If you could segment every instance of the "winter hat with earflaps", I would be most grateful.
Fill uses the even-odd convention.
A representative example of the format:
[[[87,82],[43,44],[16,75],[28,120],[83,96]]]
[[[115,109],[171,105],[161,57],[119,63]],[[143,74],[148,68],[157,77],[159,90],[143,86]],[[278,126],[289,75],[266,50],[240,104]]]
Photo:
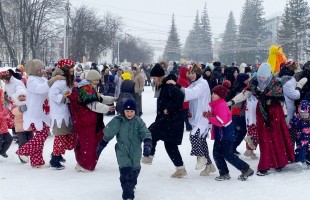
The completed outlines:
[[[86,80],[91,81],[99,80],[101,77],[100,73],[96,70],[91,70],[87,73],[86,78]]]
[[[266,62],[262,63],[259,67],[259,68],[257,72],[257,76],[259,77],[263,77],[267,78],[270,77],[271,73],[271,67],[269,63]]]
[[[45,68],[45,65],[41,60],[35,59],[31,60],[29,60],[25,65],[25,70],[28,76],[33,75],[33,76],[37,76],[37,71],[41,70]]]

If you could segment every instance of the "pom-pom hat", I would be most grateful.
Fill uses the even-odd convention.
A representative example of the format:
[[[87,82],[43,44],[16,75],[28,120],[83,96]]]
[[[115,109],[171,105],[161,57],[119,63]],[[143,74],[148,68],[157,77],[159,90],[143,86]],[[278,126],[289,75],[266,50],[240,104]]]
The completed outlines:
[[[212,89],[212,92],[220,97],[220,98],[225,99],[229,92],[229,90],[227,86],[231,85],[229,81],[227,80],[223,82],[223,85],[218,85]]]

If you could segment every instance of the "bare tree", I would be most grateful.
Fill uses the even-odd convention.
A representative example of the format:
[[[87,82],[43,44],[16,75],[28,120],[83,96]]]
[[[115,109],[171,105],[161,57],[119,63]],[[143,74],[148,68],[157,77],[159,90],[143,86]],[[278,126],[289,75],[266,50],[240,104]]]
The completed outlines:
[[[86,56],[88,60],[96,61],[100,54],[110,48],[112,48],[115,40],[116,33],[120,30],[121,25],[121,21],[118,17],[111,15],[113,14],[108,13],[101,17],[96,16],[94,11],[83,5],[75,11],[74,15],[72,19],[72,24],[71,39],[69,45],[69,54],[71,58],[78,61],[82,60],[82,56]]]

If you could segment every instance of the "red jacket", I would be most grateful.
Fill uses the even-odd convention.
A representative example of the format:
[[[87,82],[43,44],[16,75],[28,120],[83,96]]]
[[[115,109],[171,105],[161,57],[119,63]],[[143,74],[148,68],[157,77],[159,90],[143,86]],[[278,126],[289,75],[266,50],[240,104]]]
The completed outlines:
[[[180,85],[185,88],[189,87],[190,85],[190,83],[187,77],[186,76],[187,71],[188,71],[187,67],[183,67],[181,68],[180,68],[179,72],[179,76],[177,82]],[[188,102],[184,102],[183,105],[183,109],[189,109],[189,102],[187,101]]]

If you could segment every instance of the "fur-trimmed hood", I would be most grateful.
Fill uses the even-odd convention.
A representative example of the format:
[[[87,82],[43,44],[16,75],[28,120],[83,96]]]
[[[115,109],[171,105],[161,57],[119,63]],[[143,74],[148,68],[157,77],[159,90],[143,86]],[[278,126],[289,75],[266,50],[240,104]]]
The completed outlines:
[[[27,96],[27,91],[23,89],[21,89],[17,90],[12,96],[12,99],[15,105],[19,106],[26,105],[26,101],[20,101],[18,100],[18,96],[23,95]]]

